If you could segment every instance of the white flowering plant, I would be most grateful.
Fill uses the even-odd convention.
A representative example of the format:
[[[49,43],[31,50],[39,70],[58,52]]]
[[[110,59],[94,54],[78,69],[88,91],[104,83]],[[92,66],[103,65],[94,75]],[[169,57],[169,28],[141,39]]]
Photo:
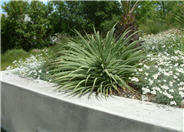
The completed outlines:
[[[166,54],[161,53],[157,56],[153,55],[148,55],[148,57],[144,62],[139,64],[143,66],[139,70],[138,68],[137,76],[141,77],[140,78],[139,85],[142,85],[142,89],[143,95],[147,95],[149,94],[153,95],[150,99],[158,103],[168,104],[172,105],[176,105],[180,106],[181,102],[184,97],[184,54],[181,54],[177,56],[172,56],[166,53]]]
[[[48,55],[47,50],[43,50],[40,54],[36,55],[32,55],[24,60],[21,59],[17,61],[16,60],[13,62],[14,66],[10,66],[5,69],[8,70],[12,70],[12,72],[21,76],[22,77],[27,77],[37,79],[47,80],[48,82],[49,78],[48,72],[46,67],[47,57],[48,59],[47,55],[47,53]]]
[[[158,34],[154,35],[153,34],[149,35],[145,35],[139,39],[143,41],[143,46],[148,53],[151,52],[157,53],[162,52],[166,52],[172,54],[173,54],[175,50],[180,50],[184,52],[184,36],[182,31],[178,30],[175,29],[175,30],[172,29],[165,32],[162,32]]]
[[[145,41],[143,44],[147,52],[147,57],[144,61],[139,64],[140,66],[133,78],[130,78],[133,82],[141,87],[142,87],[142,94],[143,100],[146,100],[169,105],[177,106],[181,106],[184,99],[184,56],[183,49],[178,47],[183,45],[183,41],[179,41],[178,34],[170,34],[169,36],[167,32],[164,34],[165,33],[155,35],[149,36],[149,39],[145,39]]]

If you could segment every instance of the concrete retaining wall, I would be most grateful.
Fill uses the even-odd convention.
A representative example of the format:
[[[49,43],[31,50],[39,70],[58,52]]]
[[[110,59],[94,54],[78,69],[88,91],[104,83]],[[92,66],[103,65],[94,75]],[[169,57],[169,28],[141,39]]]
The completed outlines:
[[[9,132],[177,132],[182,131],[183,126],[183,109],[169,107],[146,102],[118,97],[110,97],[106,99],[101,97],[96,98],[94,95],[89,100],[88,96],[84,96],[80,98],[68,96],[62,93],[58,93],[54,91],[53,84],[47,82],[36,80],[32,80],[18,77],[18,76],[5,72],[1,72],[2,112],[2,127]]]

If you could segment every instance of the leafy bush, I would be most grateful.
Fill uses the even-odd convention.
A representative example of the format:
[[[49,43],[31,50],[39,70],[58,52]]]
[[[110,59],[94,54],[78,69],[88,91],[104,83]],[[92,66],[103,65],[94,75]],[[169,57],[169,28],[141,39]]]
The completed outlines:
[[[158,21],[154,20],[147,20],[147,21],[141,24],[140,22],[139,29],[142,30],[144,33],[149,34],[156,34],[163,31],[167,30],[167,29],[171,27],[166,23],[161,21],[162,20],[156,20]]]
[[[27,52],[22,49],[11,49],[13,50],[8,50],[7,52],[2,55],[2,61],[6,60],[4,59],[15,60],[17,58],[24,56],[27,56],[29,54]]]
[[[184,6],[184,5],[181,5],[181,7],[179,7],[179,9],[175,17],[176,21],[178,22],[179,26],[184,28],[184,22],[183,24],[184,20],[184,8],[183,10]]]
[[[49,10],[46,5],[45,5],[41,2],[37,1],[33,1],[29,3],[25,1],[11,1],[3,4],[2,9],[8,14],[4,15],[3,13],[1,20],[1,24],[2,24],[1,28],[2,40],[2,52],[4,52],[8,50],[9,49],[17,48],[21,48],[27,51],[34,48],[40,48],[48,46],[52,44],[51,37],[53,34],[52,27],[48,18],[49,16]]]
[[[120,39],[117,42],[113,36],[115,28],[114,30],[114,26],[107,34],[105,38],[102,38],[99,33],[94,30],[94,35],[87,35],[86,39],[79,32],[78,34],[82,40],[78,41],[70,40],[57,54],[55,61],[51,65],[51,69],[50,71],[53,76],[53,81],[57,83],[59,86],[58,90],[72,91],[72,94],[77,94],[82,95],[87,93],[91,93],[95,91],[97,93],[102,93],[103,95],[107,95],[111,94],[115,91],[119,92],[118,88],[127,88],[132,89],[128,85],[129,81],[129,77],[131,77],[137,67],[137,63],[143,58],[143,51],[139,47],[135,48],[138,41],[136,41],[128,45],[129,38],[124,37],[127,33],[127,32],[122,35]]]
[[[8,51],[1,55],[1,70],[5,70],[6,67],[13,64],[12,63],[12,62],[21,58],[23,59],[29,56],[29,53],[25,51],[22,49],[11,49],[13,50],[8,50]]]

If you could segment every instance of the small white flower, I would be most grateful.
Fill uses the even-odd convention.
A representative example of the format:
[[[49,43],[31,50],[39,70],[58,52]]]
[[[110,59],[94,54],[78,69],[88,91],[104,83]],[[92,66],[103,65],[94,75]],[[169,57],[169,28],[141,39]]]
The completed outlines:
[[[143,66],[147,69],[151,68],[149,66],[145,65]]]
[[[153,84],[153,80],[149,79],[149,85],[151,86]]]
[[[158,78],[158,74],[154,74],[156,75],[153,75],[153,78],[156,80]]]
[[[167,90],[170,88],[168,86],[164,85],[160,87]]]
[[[180,90],[179,94],[182,96],[180,97],[184,97],[184,92],[182,92]]]
[[[170,76],[170,74],[166,72],[164,72],[164,75],[169,76]]]
[[[131,81],[138,82],[139,82],[139,79],[135,77],[133,77],[132,76]]]
[[[180,91],[184,90],[184,87],[180,87],[179,89]]]
[[[150,92],[150,90],[146,88],[142,88],[143,92],[143,94],[151,93]]]
[[[173,82],[169,82],[169,84],[172,88],[173,86]]]
[[[149,74],[145,72],[145,75],[148,76]]]
[[[175,101],[171,101],[170,104],[171,105],[176,105],[176,102]]]
[[[175,91],[172,89],[170,89],[169,92],[173,93]]]
[[[178,77],[174,75],[174,77],[173,75],[174,79],[177,79]]]
[[[165,91],[164,90],[163,95],[164,95],[168,97],[169,99],[173,99],[173,96],[169,94]]]
[[[10,66],[9,66],[5,69],[8,70],[14,69]]]
[[[154,90],[150,92],[152,93],[150,94],[156,95],[156,91]]]

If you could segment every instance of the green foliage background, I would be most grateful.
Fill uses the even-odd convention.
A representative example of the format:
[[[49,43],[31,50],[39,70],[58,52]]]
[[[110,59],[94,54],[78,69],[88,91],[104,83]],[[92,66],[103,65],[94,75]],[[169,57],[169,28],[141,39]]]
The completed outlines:
[[[46,5],[41,2],[37,1],[34,1],[30,3],[28,3],[24,1],[11,1],[8,3],[4,4],[2,8],[7,12],[7,16],[3,15],[1,19],[1,23],[2,27],[1,28],[2,48],[2,52],[3,52],[9,49],[17,48],[21,48],[27,51],[33,48],[41,48],[46,46],[50,46],[51,42],[50,38],[53,33],[53,29],[48,18],[49,18],[49,11],[50,11]]]
[[[33,1],[29,2],[25,1],[10,1],[3,4],[2,7],[3,11],[7,14],[1,16],[1,23],[2,53],[9,49],[17,48],[21,48],[28,51],[33,48],[40,48],[52,45],[51,37],[57,34],[64,34],[72,36],[74,35],[74,29],[80,31],[83,35],[85,32],[89,33],[93,33],[93,26],[104,35],[107,31],[111,29],[114,24],[120,21],[124,13],[124,8],[122,4],[117,1],[50,1],[46,3],[39,1]],[[140,1],[138,5],[134,12],[135,17],[137,25],[139,29],[146,33],[157,33],[166,29],[179,26],[183,27],[183,17],[184,7],[183,9],[184,2],[180,1]]]

